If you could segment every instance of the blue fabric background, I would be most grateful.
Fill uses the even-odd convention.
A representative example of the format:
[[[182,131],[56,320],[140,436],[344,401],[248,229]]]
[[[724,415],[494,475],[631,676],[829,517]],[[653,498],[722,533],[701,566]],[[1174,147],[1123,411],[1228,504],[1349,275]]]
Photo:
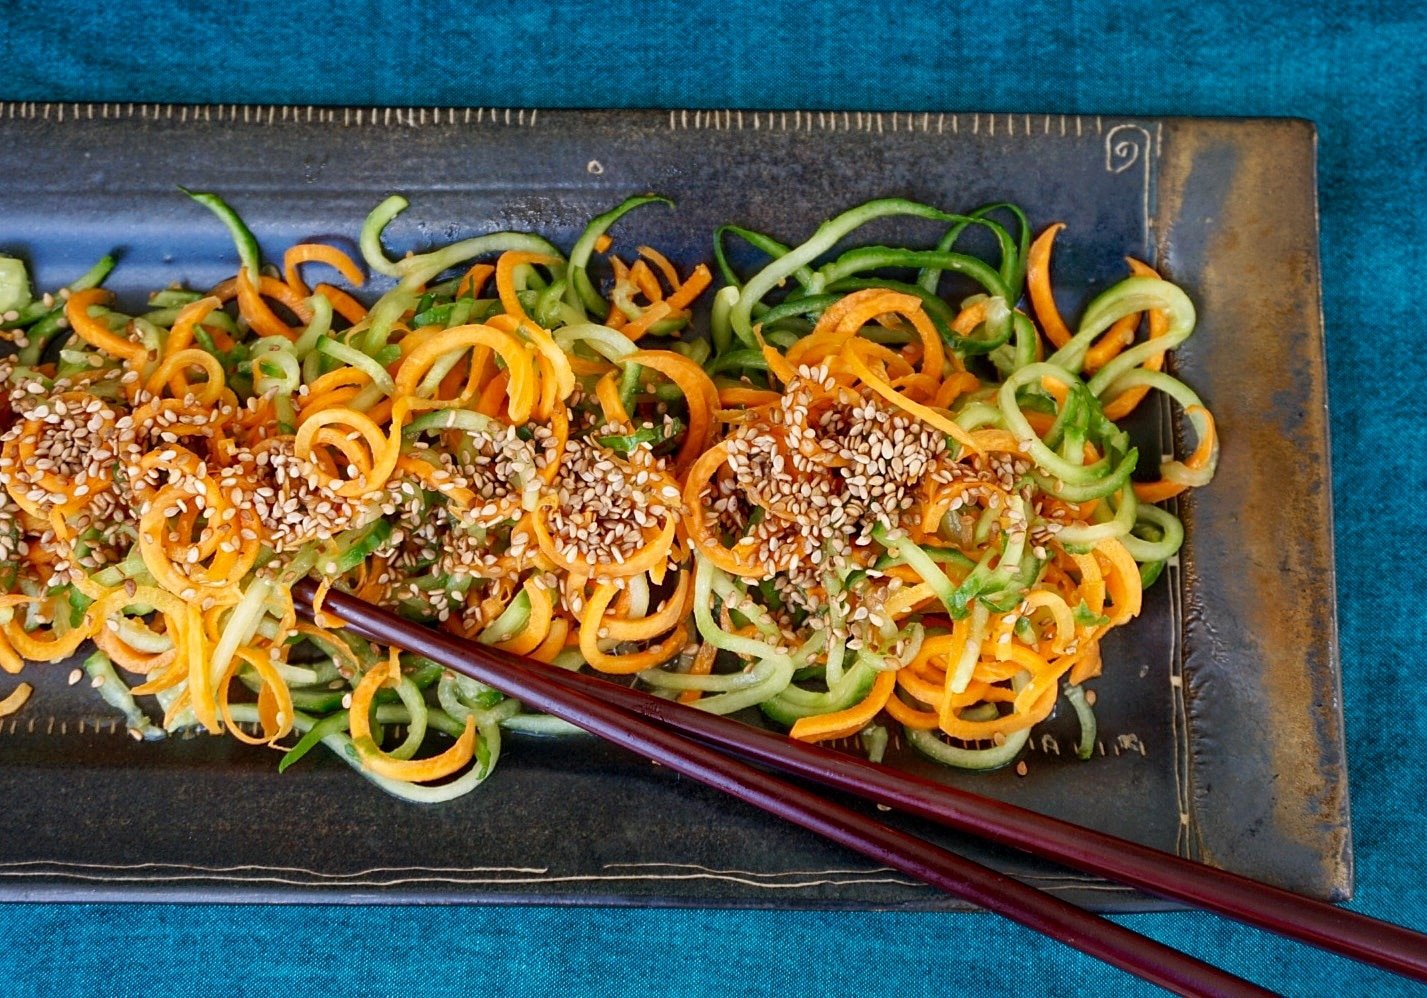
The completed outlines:
[[[358,0],[333,7],[304,0],[276,5],[234,0],[208,12],[180,12],[157,2],[28,5],[0,2],[0,99],[481,105],[925,109],[1147,114],[1307,116],[1319,124],[1323,260],[1331,392],[1339,601],[1360,911],[1427,928],[1427,770],[1417,749],[1427,731],[1420,657],[1424,573],[1418,506],[1427,484],[1422,394],[1427,385],[1416,299],[1427,275],[1417,243],[1427,225],[1427,185],[1420,152],[1427,142],[1427,7],[1353,2],[1305,13],[1296,0],[1249,4],[1033,1],[956,8],[924,2],[872,5],[846,0],[815,5],[746,0],[655,6],[624,0],[520,5]],[[7,991],[42,994],[103,990],[111,994],[493,991],[516,995],[752,992],[809,995],[1142,993],[1137,981],[988,916],[604,910],[0,906],[0,977]],[[1132,927],[1287,992],[1306,995],[1392,993],[1407,987],[1394,979],[1203,915],[1183,913],[1125,918]]]

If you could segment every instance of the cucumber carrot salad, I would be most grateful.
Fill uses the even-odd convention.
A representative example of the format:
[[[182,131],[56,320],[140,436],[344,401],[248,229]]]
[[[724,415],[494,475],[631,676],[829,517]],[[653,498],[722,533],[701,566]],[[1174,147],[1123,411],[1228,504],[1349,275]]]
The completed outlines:
[[[547,663],[609,675],[712,712],[756,711],[798,740],[856,740],[877,759],[896,725],[919,751],[947,765],[988,770],[1015,761],[1033,730],[1063,702],[1080,718],[1082,756],[1094,744],[1093,698],[1081,686],[1101,672],[1100,639],[1138,614],[1143,592],[1184,539],[1180,520],[1158,504],[1213,478],[1218,452],[1214,420],[1194,391],[1162,370],[1168,353],[1193,333],[1196,313],[1186,294],[1137,260],[1069,326],[1051,294],[1055,224],[1038,234],[1011,203],[958,214],[899,198],[868,201],[789,241],[729,224],[713,234],[711,263],[683,269],[629,235],[657,196],[634,197],[592,220],[568,253],[536,234],[500,231],[392,260],[381,235],[407,201],[388,197],[363,224],[359,260],[333,245],[303,242],[268,262],[241,217],[215,194],[190,193],[228,227],[237,245],[237,273],[206,292],[170,286],[125,312],[103,288],[112,258],[56,292],[39,295],[22,260],[0,257],[0,328],[13,347],[0,363],[0,665],[7,674],[89,653],[68,678],[89,683],[140,740],[194,728],[281,750],[284,770],[322,743],[388,793],[430,803],[467,794],[494,770],[504,730],[558,732],[560,723],[422,658],[360,640],[329,615],[299,616],[291,587],[307,576],[434,626]],[[1146,470],[1120,422],[1154,391],[1175,400],[1196,438],[1192,455]],[[935,248],[856,244],[866,223],[891,218],[940,228]],[[23,711],[31,686],[13,681],[0,716]],[[359,292],[372,273],[387,290],[373,301]]]

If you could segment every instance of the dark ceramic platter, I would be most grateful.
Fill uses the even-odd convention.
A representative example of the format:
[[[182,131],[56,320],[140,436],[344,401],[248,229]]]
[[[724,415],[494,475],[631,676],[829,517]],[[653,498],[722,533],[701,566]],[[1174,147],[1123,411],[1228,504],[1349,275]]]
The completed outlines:
[[[398,251],[500,228],[535,230],[568,247],[586,219],[634,192],[655,191],[677,199],[677,210],[648,208],[616,232],[628,243],[650,242],[685,264],[707,258],[714,226],[733,221],[796,241],[834,211],[874,196],[901,194],[957,210],[1006,199],[1024,206],[1036,226],[1067,221],[1056,268],[1063,311],[1074,317],[1091,294],[1122,274],[1125,253],[1152,260],[1195,299],[1202,321],[1175,364],[1217,414],[1225,449],[1217,480],[1182,505],[1189,538],[1179,561],[1148,595],[1144,615],[1107,642],[1099,695],[1100,741],[1092,761],[1073,758],[1074,721],[1057,717],[1033,740],[1028,775],[948,773],[895,746],[893,764],[1315,896],[1345,899],[1353,884],[1335,635],[1328,455],[1312,126],[1304,122],[1085,118],[1033,115],[348,109],[15,104],[0,106],[0,250],[32,259],[42,288],[58,287],[114,246],[123,257],[110,285],[127,297],[177,281],[204,288],[234,270],[231,242],[214,220],[175,191],[176,184],[224,193],[273,252],[304,237],[352,238],[366,212],[388,192],[407,193],[414,207],[389,230]],[[275,754],[204,736],[140,746],[85,684],[65,686],[69,664],[26,669],[38,690],[22,714],[0,722],[0,890],[5,899],[456,902],[955,908],[946,898],[659,769],[583,738],[510,737],[495,777],[455,805],[427,808],[392,801],[329,756],[277,775]],[[1154,906],[1145,896],[944,834],[930,833],[1037,885],[1102,910]],[[1165,410],[1136,428],[1151,453],[1177,432]]]

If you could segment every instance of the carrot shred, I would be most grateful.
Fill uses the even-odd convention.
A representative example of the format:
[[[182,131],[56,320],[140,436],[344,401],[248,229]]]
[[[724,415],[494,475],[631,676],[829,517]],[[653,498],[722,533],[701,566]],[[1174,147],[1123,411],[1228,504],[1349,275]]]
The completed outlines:
[[[287,284],[262,274],[256,284],[245,270],[240,270],[235,279],[236,294],[240,314],[260,336],[278,336],[292,340],[297,340],[298,331],[290,327],[273,312],[264,299],[271,298],[280,302],[303,322],[310,322],[313,313],[302,298]]]
[[[677,289],[681,283],[676,269],[667,257],[652,247],[640,245],[637,249],[639,256],[647,260],[657,268],[672,289]]]
[[[0,719],[15,714],[25,705],[34,688],[30,684],[22,682],[9,694],[0,700]]]
[[[13,675],[17,675],[23,670],[24,661],[11,645],[5,635],[4,629],[0,629],[0,670]]]
[[[301,298],[307,297],[312,293],[303,282],[299,272],[300,266],[305,263],[323,263],[339,272],[347,282],[355,287],[362,287],[366,278],[364,272],[346,253],[330,245],[314,243],[305,243],[295,245],[286,250],[283,257],[284,278],[294,294]]]
[[[458,283],[456,294],[457,298],[468,297],[478,299],[485,284],[495,272],[495,266],[485,263],[478,263],[471,266]]]
[[[1118,319],[1087,351],[1084,360],[1084,369],[1089,372],[1097,371],[1117,356],[1134,341],[1135,331],[1140,321],[1140,315],[1136,312]]]
[[[147,349],[142,345],[123,338],[111,331],[105,324],[89,315],[89,308],[108,300],[110,296],[107,291],[97,288],[73,292],[66,303],[64,310],[65,317],[75,334],[99,350],[121,358],[132,364],[140,364],[147,356]]]
[[[164,343],[165,357],[188,347],[193,343],[195,329],[202,325],[204,319],[223,303],[215,296],[207,296],[183,307],[175,319],[169,334]]]
[[[685,431],[685,438],[675,459],[675,469],[680,472],[691,465],[698,455],[706,450],[715,428],[714,423],[717,404],[717,389],[702,367],[683,355],[668,351],[640,350],[621,359],[620,364],[634,364],[654,370],[668,378],[683,392],[688,409],[689,421]]]
[[[639,318],[628,322],[620,327],[620,331],[631,340],[636,341],[646,334],[651,326],[671,315],[673,311],[668,302],[662,301],[656,301],[645,309]]]
[[[529,620],[520,634],[506,641],[499,643],[495,646],[513,654],[524,655],[529,654],[544,643],[550,632],[553,621],[554,606],[547,588],[535,578],[527,580],[522,588],[530,602],[531,608]]]
[[[1026,281],[1030,300],[1041,329],[1055,347],[1063,347],[1073,336],[1061,316],[1055,302],[1050,282],[1050,260],[1055,237],[1064,227],[1064,223],[1055,223],[1047,228],[1033,242],[1027,257]]]
[[[665,301],[674,312],[688,309],[703,291],[707,289],[712,282],[712,275],[708,267],[701,262]]]
[[[495,276],[498,295],[502,306],[507,315],[514,317],[520,323],[530,322],[530,318],[525,312],[519,300],[514,284],[514,272],[516,267],[537,265],[549,267],[557,265],[561,262],[557,258],[544,254],[513,251],[507,251],[498,258],[495,268]]]
[[[366,674],[353,692],[349,712],[349,729],[353,744],[364,768],[378,775],[407,782],[428,782],[448,777],[466,766],[474,756],[476,732],[474,717],[467,717],[463,731],[452,746],[437,756],[419,760],[399,760],[382,751],[372,738],[370,716],[375,695],[381,687],[399,685],[401,674],[394,651],[387,664],[375,667]]]
[[[314,293],[323,295],[332,305],[334,310],[350,323],[356,324],[364,321],[367,315],[367,309],[358,301],[346,292],[324,283],[316,286]]]
[[[655,303],[663,300],[664,296],[663,290],[647,264],[644,260],[637,260],[629,270],[629,278],[650,303]]]
[[[762,564],[751,559],[756,543],[749,538],[741,539],[733,549],[725,548],[711,532],[704,515],[705,502],[701,494],[717,469],[726,463],[728,455],[726,444],[721,443],[712,447],[698,458],[687,474],[684,493],[685,527],[691,540],[700,553],[722,570],[746,578],[763,578],[767,574]]]
[[[939,721],[936,713],[920,710],[908,704],[894,693],[885,701],[884,708],[888,714],[905,727],[920,730],[931,730],[939,727]],[[899,684],[903,681],[900,671],[897,675]]]
[[[636,619],[605,617],[602,626],[609,638],[618,641],[639,641],[650,640],[659,635],[666,632],[690,612],[693,593],[691,572],[680,573],[679,582],[674,592],[665,600],[662,608],[655,613]]]
[[[615,655],[608,654],[599,647],[599,632],[605,621],[605,614],[617,591],[611,583],[600,583],[589,600],[580,619],[579,646],[581,653],[592,667],[607,674],[630,675],[663,664],[679,652],[687,642],[688,635],[687,626],[681,622],[663,642],[641,651]]]
[[[888,702],[896,685],[896,673],[892,671],[878,672],[868,696],[857,704],[844,710],[821,715],[799,718],[792,727],[789,737],[804,741],[823,741],[846,737],[856,733],[869,724]]]
[[[605,422],[628,426],[632,420],[620,396],[618,375],[612,371],[599,378],[596,387],[596,397],[601,406]]]
[[[718,649],[715,645],[706,642],[700,645],[688,670],[688,675],[709,675],[716,660]],[[702,697],[702,692],[697,689],[688,689],[680,692],[677,699],[681,704],[694,704]]]

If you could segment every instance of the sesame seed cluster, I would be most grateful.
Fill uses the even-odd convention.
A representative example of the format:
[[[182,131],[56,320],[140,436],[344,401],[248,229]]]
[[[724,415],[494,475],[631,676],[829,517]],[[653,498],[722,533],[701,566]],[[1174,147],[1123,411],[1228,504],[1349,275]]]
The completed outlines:
[[[523,532],[511,533],[511,524],[534,500],[544,486],[539,476],[555,456],[555,440],[548,426],[536,425],[524,436],[514,426],[462,432],[462,445],[453,450],[436,450],[426,441],[417,441],[413,450],[435,467],[424,486],[407,477],[394,482],[379,504],[379,512],[394,525],[390,535],[375,554],[390,566],[378,577],[379,584],[391,586],[395,598],[420,603],[443,622],[458,613],[469,631],[489,623],[494,608],[510,591],[530,562],[530,538]],[[432,501],[432,493],[449,499],[468,491],[472,497],[469,506],[449,501]],[[415,576],[424,574],[445,586],[418,585]],[[492,598],[467,600],[470,589]]]
[[[48,480],[80,481],[109,478],[115,455],[108,442],[116,422],[117,410],[102,399],[77,393],[65,382],[49,388],[37,379],[29,379],[9,393],[8,403],[17,420],[0,440],[5,442],[23,437],[33,442],[33,449],[24,461],[0,457],[0,481],[8,488],[23,492],[29,501],[44,510],[66,503],[70,496],[44,488]],[[86,495],[92,486],[80,485],[80,496]]]
[[[704,498],[725,534],[754,540],[754,559],[784,607],[774,614],[790,647],[800,639],[792,610],[809,616],[811,625],[842,638],[852,650],[875,644],[894,656],[905,641],[882,607],[905,583],[872,567],[883,549],[872,536],[880,528],[891,538],[904,537],[907,523],[922,516],[920,503],[929,497],[928,486],[959,485],[936,529],[968,553],[1001,537],[1015,545],[1029,539],[1036,558],[1047,558],[1047,546],[1068,521],[1068,507],[1046,495],[1036,482],[1033,464],[1020,454],[990,452],[955,455],[941,432],[868,392],[838,383],[825,365],[800,366],[776,405],[733,422],[726,438],[728,475],[714,478]],[[861,569],[865,580],[850,591],[837,582],[853,569]],[[980,543],[974,540],[978,525],[985,525]]]
[[[755,507],[765,512],[748,532],[757,542],[756,557],[769,575],[784,574],[793,588],[820,583],[823,573],[837,565],[864,560],[875,527],[895,528],[903,512],[914,503],[913,491],[929,468],[945,455],[946,445],[942,434],[854,389],[837,385],[825,366],[801,367],[766,420],[739,424],[726,440],[732,477],[724,480],[710,506],[728,528],[745,529]],[[814,387],[834,396],[833,404],[813,407]]]
[[[37,378],[27,378],[14,385],[4,400],[13,422],[0,438],[8,452],[0,458],[0,489],[4,489],[0,517],[0,562],[28,555],[32,543],[53,554],[43,578],[32,580],[43,587],[66,586],[78,574],[93,571],[122,558],[131,544],[134,515],[115,495],[110,485],[116,464],[116,431],[122,406],[62,379],[49,386]],[[62,540],[47,526],[26,535],[18,501],[11,496],[22,497],[32,509],[46,517],[64,507],[71,537]],[[7,445],[22,441],[28,445],[22,458]],[[117,371],[99,380],[102,386],[118,378]],[[70,495],[50,487],[60,485],[71,487]]]
[[[554,435],[548,426],[536,425],[530,428],[529,440],[519,434],[517,427],[509,426],[497,431],[477,431],[469,433],[455,458],[442,454],[442,460],[453,467],[435,472],[438,480],[445,481],[447,473],[455,487],[471,489],[478,501],[465,516],[473,525],[486,528],[494,527],[510,517],[512,507],[528,507],[543,486],[539,476],[553,457]]]
[[[644,533],[678,511],[679,491],[668,479],[663,459],[654,456],[648,444],[638,444],[626,458],[616,454],[587,439],[571,440],[553,485],[554,501],[546,518],[553,537],[565,558],[600,563],[623,564],[644,542]],[[624,433],[624,427],[609,425],[599,428],[601,433]]]

